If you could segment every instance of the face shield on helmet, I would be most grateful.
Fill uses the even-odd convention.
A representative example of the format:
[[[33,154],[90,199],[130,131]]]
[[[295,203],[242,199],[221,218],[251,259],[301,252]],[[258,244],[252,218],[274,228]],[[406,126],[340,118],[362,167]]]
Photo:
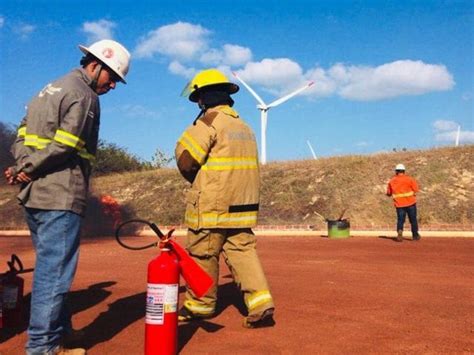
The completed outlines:
[[[197,73],[191,81],[187,83],[182,92],[180,96],[188,97],[190,101],[194,102],[198,102],[198,94],[200,89],[205,88],[215,87],[226,92],[230,94],[234,94],[239,90],[239,86],[233,83],[231,83],[223,73],[216,69],[208,69]]]
[[[116,74],[118,75],[123,83],[126,83],[125,78],[129,70],[130,62],[130,54],[126,48],[116,41],[110,40],[101,40],[94,43],[89,47],[79,45],[80,50],[85,54],[91,54],[102,62]]]

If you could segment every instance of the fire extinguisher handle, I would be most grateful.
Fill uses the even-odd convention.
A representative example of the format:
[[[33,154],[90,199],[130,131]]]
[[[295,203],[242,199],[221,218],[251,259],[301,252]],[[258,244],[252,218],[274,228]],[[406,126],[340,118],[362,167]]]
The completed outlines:
[[[30,272],[34,270],[33,268],[28,269],[24,269],[23,265],[20,259],[16,254],[12,254],[11,256],[11,260],[6,262],[9,268],[9,269],[8,273],[13,274],[19,274],[26,273]]]
[[[10,271],[15,272],[19,272],[23,270],[23,265],[21,261],[17,255],[16,254],[12,254],[11,256],[11,260],[8,262],[7,263],[10,269]],[[19,268],[18,269],[15,267],[15,263],[17,264]]]
[[[150,223],[148,221],[148,223],[150,227],[160,239],[165,239],[165,236],[154,222]]]

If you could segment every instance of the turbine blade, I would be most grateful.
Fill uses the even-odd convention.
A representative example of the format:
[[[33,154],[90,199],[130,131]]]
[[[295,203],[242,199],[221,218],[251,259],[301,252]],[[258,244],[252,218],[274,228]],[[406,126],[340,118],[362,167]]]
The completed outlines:
[[[262,106],[264,110],[267,106],[256,92],[242,79],[238,76],[236,72],[232,72],[232,73],[247,89],[256,99]]]
[[[286,101],[305,90],[314,84],[314,82],[309,82],[309,83],[302,87],[285,96],[278,99],[274,101],[267,106],[269,108],[277,106]]]

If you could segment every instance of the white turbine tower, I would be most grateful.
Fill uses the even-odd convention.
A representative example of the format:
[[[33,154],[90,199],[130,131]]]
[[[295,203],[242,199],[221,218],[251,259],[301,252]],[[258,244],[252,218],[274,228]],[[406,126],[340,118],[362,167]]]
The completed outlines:
[[[460,133],[461,127],[462,126],[458,125],[458,128],[456,136],[455,145],[457,148],[459,145],[460,137]]]
[[[233,74],[247,89],[256,99],[260,103],[256,106],[261,112],[261,163],[266,165],[266,134],[268,111],[270,108],[275,107],[279,105],[308,88],[315,83],[311,82],[287,95],[280,98],[267,105],[251,87],[237,75],[234,71]]]

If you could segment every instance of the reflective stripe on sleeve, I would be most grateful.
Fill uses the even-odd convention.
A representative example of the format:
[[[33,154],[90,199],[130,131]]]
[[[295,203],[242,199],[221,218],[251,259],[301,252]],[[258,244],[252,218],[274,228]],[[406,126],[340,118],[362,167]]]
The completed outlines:
[[[23,144],[26,146],[32,147],[36,149],[41,150],[47,147],[53,140],[48,138],[44,138],[33,134],[25,134]],[[93,161],[95,160],[95,156],[91,154],[83,147],[74,147],[78,152],[78,154],[81,158]],[[61,141],[56,139],[57,133],[54,140],[63,144],[70,146],[72,146]],[[85,144],[81,139],[82,145]]]
[[[17,132],[17,137],[25,137],[26,133],[26,126],[23,126],[19,128]]]
[[[263,290],[265,291],[261,291],[253,293],[249,296],[248,297],[246,301],[248,309],[250,311],[263,305],[267,303],[273,302],[272,297],[269,291],[267,290]]]
[[[184,132],[182,136],[179,138],[178,142],[184,146],[185,148],[197,162],[201,165],[203,164],[206,153],[196,141],[186,132]]]
[[[223,158],[209,158],[206,162],[202,167],[203,170],[235,170],[254,169],[258,169],[258,161],[256,157],[227,157]]]
[[[76,149],[79,150],[84,147],[85,143],[83,140],[76,136],[66,131],[59,129],[57,129],[54,138],[54,140],[65,145]]]
[[[88,151],[84,148],[82,148],[78,153],[79,156],[87,160],[94,161],[95,161],[96,157],[93,155],[87,152]]]
[[[48,144],[50,144],[52,140],[48,138],[43,138],[33,134],[25,134],[24,139],[24,145],[27,146],[33,147],[40,150],[45,148]]]

